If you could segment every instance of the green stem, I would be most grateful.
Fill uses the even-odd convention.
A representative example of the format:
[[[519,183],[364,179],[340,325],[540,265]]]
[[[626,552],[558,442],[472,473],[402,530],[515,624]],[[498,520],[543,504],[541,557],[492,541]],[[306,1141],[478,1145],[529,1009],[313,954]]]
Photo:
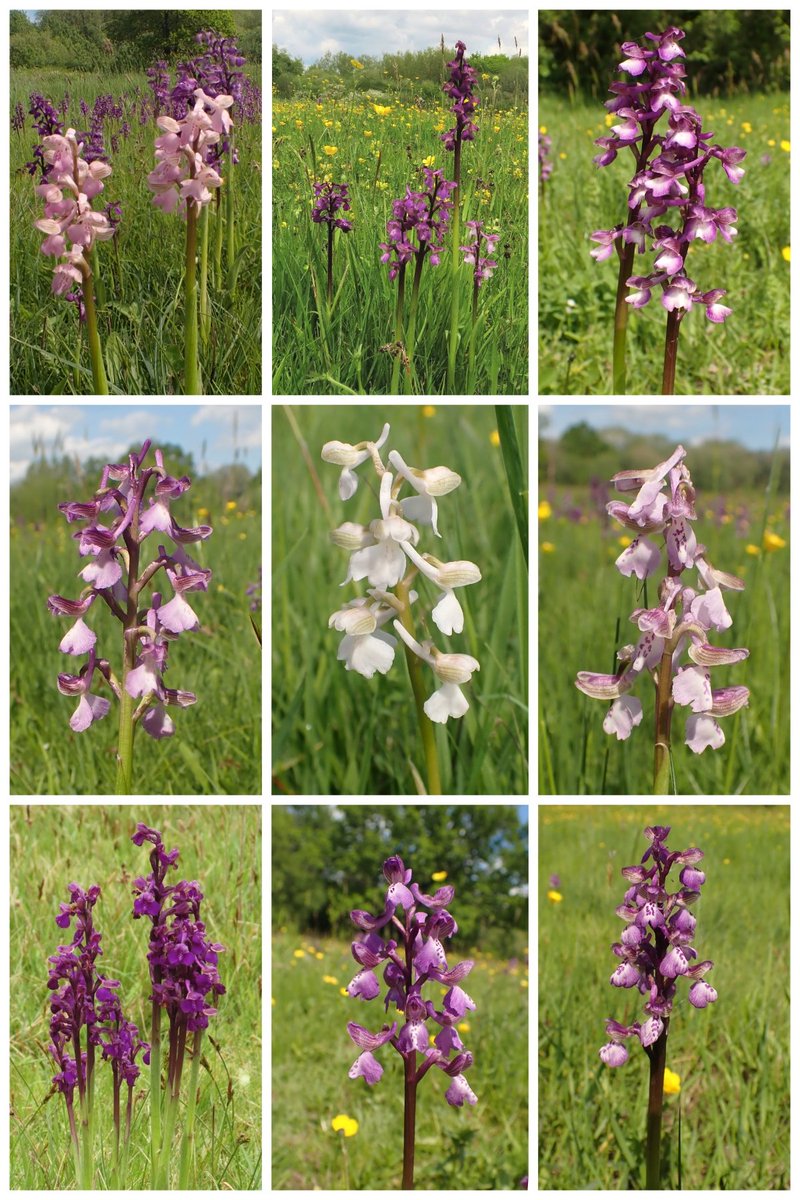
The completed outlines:
[[[661,1129],[663,1106],[663,1095],[668,1029],[668,1019],[664,1018],[664,1031],[650,1049],[650,1075],[647,1120],[646,1169],[646,1189],[651,1190],[661,1190]]]
[[[453,193],[453,203],[451,223],[452,251],[451,303],[449,341],[448,346],[447,391],[450,395],[455,393],[455,370],[458,335],[460,294],[459,285],[460,250],[460,216],[461,148],[460,133],[456,138],[454,153],[454,179],[456,186]]]
[[[184,369],[184,395],[202,395],[198,351],[198,303],[196,270],[197,240],[197,206],[193,201],[189,201],[187,208],[185,277]]]
[[[434,726],[424,711],[425,695],[422,663],[416,654],[404,643],[410,679],[414,696],[418,722],[426,763],[426,769],[429,795],[442,795],[442,790]],[[409,597],[410,585],[404,580],[397,585],[396,595],[403,605],[399,618],[405,628],[415,639],[415,634]]]
[[[98,307],[103,307],[106,302],[105,288],[99,270],[97,250],[95,245],[90,252],[91,267]]]
[[[403,317],[405,269],[406,264],[402,263],[399,268],[398,277],[398,287],[395,314],[395,352],[393,356],[392,375],[390,389],[390,394],[394,395],[398,394],[401,365],[405,353]]]
[[[226,254],[228,278],[228,286],[231,297],[235,293],[236,279],[234,268],[236,249],[234,215],[234,189],[233,130],[229,132],[228,175],[225,188],[225,196]]]
[[[181,1080],[185,1048],[186,1027],[185,1018],[170,1031],[170,1057],[171,1077],[168,1083],[165,1118],[159,1164],[159,1188],[169,1189],[169,1169],[173,1138],[179,1105]]]
[[[428,243],[422,242],[416,254],[416,259],[405,344],[405,348],[407,363],[405,381],[405,394],[413,394],[414,388],[414,378],[413,359],[415,347],[416,318],[418,306],[420,282]]]
[[[658,672],[658,678],[656,690],[654,746],[654,770],[653,791],[654,795],[667,795],[670,790],[670,750],[671,720],[673,705],[671,690],[672,684],[672,655],[674,648],[667,639]]]
[[[215,236],[214,259],[214,286],[220,290],[222,286],[222,266],[223,222],[220,189],[216,189],[214,202],[215,208]]]
[[[200,1062],[200,1053],[202,1037],[202,1029],[195,1030],[192,1052],[192,1063],[189,1084],[189,1090],[183,1135],[181,1156],[179,1189],[183,1191],[189,1190],[189,1178],[193,1159],[195,1140],[195,1114]]]
[[[76,1188],[80,1188],[82,1177],[82,1170],[80,1144],[76,1125],[74,1108],[72,1100],[65,1093],[65,1098],[68,1116],[70,1131],[70,1137],[73,1153],[75,1169]]]
[[[200,281],[200,332],[203,345],[207,344],[210,327],[210,315],[208,293],[208,253],[209,231],[209,205],[205,205],[202,210],[201,221]]]
[[[102,349],[98,329],[91,271],[87,268],[82,272],[83,276],[82,290],[86,317],[87,336],[93,377],[94,395],[109,395],[108,384],[102,354]]]
[[[629,306],[625,299],[628,293],[627,281],[633,271],[633,263],[636,246],[632,243],[625,245],[620,255],[620,265],[614,319],[613,354],[613,393],[625,395],[626,391],[626,343]]]
[[[330,312],[333,300],[333,234],[334,230],[332,221],[328,221],[327,254],[327,300],[329,311]]]

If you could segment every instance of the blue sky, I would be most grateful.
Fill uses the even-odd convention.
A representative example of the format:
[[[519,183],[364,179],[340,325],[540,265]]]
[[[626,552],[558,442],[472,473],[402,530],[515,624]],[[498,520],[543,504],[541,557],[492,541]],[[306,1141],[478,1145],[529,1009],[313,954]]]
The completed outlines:
[[[540,433],[547,438],[558,437],[569,427],[583,421],[596,430],[620,425],[633,432],[664,434],[689,447],[710,439],[734,440],[751,450],[772,450],[777,435],[781,446],[789,446],[789,405],[756,405],[716,404],[640,404],[629,405],[539,405]]]
[[[22,479],[34,454],[34,442],[43,442],[48,455],[57,447],[57,452],[76,456],[82,461],[91,456],[98,456],[109,462],[118,461],[133,442],[150,438],[157,448],[160,442],[176,444],[193,454],[195,462],[202,473],[239,461],[254,473],[262,466],[261,406],[236,404],[203,406],[150,404],[141,403],[133,405],[12,405],[10,412],[10,482]]]
[[[467,45],[467,53],[494,53],[498,51],[497,38],[501,39],[502,52],[510,56],[516,55],[515,35],[524,55],[528,53],[529,25],[529,9],[482,9],[386,10],[378,6],[368,9],[343,8],[335,10],[274,9],[273,14],[272,41],[308,66],[328,51],[335,53],[343,51],[358,59],[362,54],[380,58],[385,53],[420,50],[439,45],[442,34],[451,48],[459,38]]]

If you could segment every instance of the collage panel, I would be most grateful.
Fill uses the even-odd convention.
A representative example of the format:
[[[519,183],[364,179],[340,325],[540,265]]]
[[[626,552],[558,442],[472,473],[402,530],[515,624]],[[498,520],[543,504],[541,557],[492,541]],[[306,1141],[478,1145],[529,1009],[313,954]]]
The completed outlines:
[[[9,998],[10,1123],[9,1184],[12,1190],[51,1192],[58,1190],[168,1191],[259,1190],[261,1185],[262,1087],[261,911],[262,867],[260,805],[92,804],[10,806],[10,975]]]
[[[528,9],[306,8],[301,22],[292,8],[272,12],[272,201],[273,395],[526,396],[529,391]]]
[[[272,572],[272,791],[279,795],[528,795],[527,624],[527,406],[329,404],[273,407]]]
[[[790,510],[790,407],[738,404],[542,405],[539,411],[539,795],[788,795],[790,790]]]
[[[790,1183],[790,805],[709,803],[698,800],[678,803],[540,804],[538,810],[538,1187],[542,1192],[681,1189],[693,1192],[788,1190]],[[763,903],[767,878],[770,903]]]
[[[10,10],[9,263],[10,299],[10,394],[17,396],[120,395],[259,396],[262,392],[262,10],[130,9],[109,5],[80,9]]]
[[[618,9],[539,10],[538,160],[538,391],[543,396],[585,395],[786,396],[790,391],[790,152],[790,10],[713,7],[694,11]]]
[[[417,1189],[437,1192],[524,1189],[528,1183],[528,1008],[528,805],[419,803],[384,806],[368,801],[357,804],[272,805],[272,1189],[374,1192]]]
[[[70,405],[56,404],[11,406],[10,419],[10,794],[27,796],[170,795],[261,795],[261,406]]]

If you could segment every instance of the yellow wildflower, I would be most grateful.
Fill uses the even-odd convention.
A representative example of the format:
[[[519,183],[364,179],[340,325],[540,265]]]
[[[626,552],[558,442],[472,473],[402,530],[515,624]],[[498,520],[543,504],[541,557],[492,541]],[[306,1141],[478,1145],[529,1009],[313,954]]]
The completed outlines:
[[[543,125],[542,124],[539,128],[539,132],[543,135],[547,133],[547,126]]]
[[[466,1033],[470,1032],[471,1028],[470,1022],[465,1020],[457,1025],[457,1030],[461,1033]]]
[[[422,409],[422,415],[427,418],[432,418],[436,413],[436,407],[433,405],[425,405]]]
[[[542,500],[538,506],[538,519],[541,521],[549,519],[552,515],[552,510],[551,506],[547,500]]]
[[[430,155],[422,160],[422,165],[425,167],[432,168],[435,163],[435,155]]]
[[[360,70],[364,69],[363,64],[355,59],[350,59],[350,63],[353,68]]]
[[[784,152],[789,153],[791,149],[791,144],[789,140],[783,139],[780,143],[780,147]]]
[[[543,542],[541,545],[541,549],[543,553],[553,553],[555,550],[555,545],[550,542]]]
[[[791,260],[791,250],[790,246],[784,246],[781,251],[782,257],[788,264]]]
[[[334,1131],[341,1131],[345,1137],[350,1137],[355,1135],[358,1131],[359,1126],[358,1121],[344,1114],[339,1114],[332,1119],[331,1124]]]
[[[680,1093],[681,1087],[681,1083],[680,1076],[665,1066],[664,1077],[664,1083],[663,1090],[665,1095],[676,1095]]]
[[[392,106],[385,106],[373,103],[372,107],[375,112],[378,116],[386,116],[390,114],[392,110]]]
[[[447,871],[439,871],[432,874],[431,879],[434,882],[443,882],[447,877]]]
[[[768,552],[772,552],[778,549],[786,548],[786,541],[778,535],[770,531],[765,531],[763,539],[763,548]]]
[[[349,994],[346,988],[344,987],[340,987],[339,990],[341,995],[344,996],[348,996]]]
[[[553,903],[561,903],[563,899],[562,893],[552,889],[547,892],[547,898]]]
[[[629,536],[625,535],[620,535],[617,539],[618,544],[622,547],[625,548],[630,545],[632,540]]]
[[[749,121],[744,121],[741,126],[742,132],[747,133],[752,133],[752,127]]]
[[[371,130],[365,129],[363,131],[363,136],[367,137],[371,137],[373,136],[373,132]]]
[[[328,156],[331,157],[335,156],[338,152],[338,147],[334,146],[324,145],[323,148],[324,153]]]
[[[293,953],[293,957],[298,959],[305,957],[306,953],[303,949],[296,949]]]
[[[757,556],[761,553],[760,548],[756,545],[751,543],[746,546],[745,551],[748,555]]]
[[[334,985],[338,984],[338,979],[335,977],[330,975],[323,976],[323,982],[329,984]]]
[[[496,429],[491,431],[489,436],[490,444],[495,447],[500,446],[500,440],[499,433]]]
[[[225,504],[226,511],[235,511],[237,508],[237,502],[234,500],[230,500]]]

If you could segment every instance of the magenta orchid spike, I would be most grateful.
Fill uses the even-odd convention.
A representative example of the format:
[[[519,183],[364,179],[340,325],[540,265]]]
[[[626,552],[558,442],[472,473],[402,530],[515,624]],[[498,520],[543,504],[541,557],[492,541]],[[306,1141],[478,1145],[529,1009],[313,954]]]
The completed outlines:
[[[76,601],[54,594],[47,599],[51,614],[75,618],[59,646],[62,653],[88,659],[77,675],[61,673],[58,678],[59,692],[80,698],[69,724],[75,733],[82,732],[109,713],[111,703],[91,690],[95,681],[105,682],[120,704],[117,790],[125,795],[131,792],[134,730],[138,723],[153,738],[171,737],[175,729],[166,707],[186,707],[196,702],[195,694],[165,685],[170,645],[183,633],[198,630],[199,620],[187,598],[188,593],[207,590],[212,573],[189,557],[184,547],[207,539],[213,531],[209,525],[186,529],[178,524],[169,508],[191,485],[187,476],[176,479],[167,474],[160,449],[155,452],[155,467],[143,467],[151,443],[147,440],[138,454],[130,454],[127,465],[107,464],[93,498],[86,503],[66,502],[58,506],[69,523],[80,522],[81,528],[73,535],[79,554],[89,562],[79,573],[86,585]],[[99,657],[96,632],[83,620],[99,598],[122,625],[121,677],[115,676],[108,659]],[[144,563],[141,547],[153,533],[172,545],[160,545],[151,561]],[[162,568],[172,597],[165,600],[161,592],[150,589],[154,579]]]
[[[641,701],[630,693],[648,673],[655,686],[655,730],[654,793],[665,794],[669,791],[671,759],[671,724],[674,705],[686,708],[685,743],[695,754],[722,747],[726,738],[717,720],[733,714],[749,702],[749,690],[741,685],[712,688],[711,669],[743,662],[750,654],[746,648],[722,648],[709,643],[711,632],[727,630],[733,623],[723,597],[723,590],[743,591],[743,581],[712,566],[705,546],[699,543],[692,527],[697,518],[694,491],[684,448],[679,445],[670,457],[653,468],[618,472],[612,480],[619,492],[636,491],[630,504],[612,500],[607,505],[608,513],[635,536],[614,564],[621,574],[644,581],[660,569],[662,550],[651,538],[662,534],[667,573],[658,586],[658,604],[654,607],[636,607],[629,618],[639,630],[638,641],[619,650],[620,669],[612,675],[580,671],[575,681],[577,688],[592,698],[612,701],[602,726],[607,733],[625,741],[643,718]],[[684,572],[694,569],[698,576],[694,587],[682,582]]]
[[[324,181],[313,184],[315,198],[311,215],[313,222],[327,226],[327,300],[329,309],[333,302],[333,250],[334,230],[338,229],[345,233],[350,232],[353,227],[351,220],[336,215],[340,211],[349,212],[351,207],[349,199],[347,184]]]
[[[396,1020],[374,1033],[356,1022],[348,1023],[347,1032],[360,1053],[350,1069],[350,1078],[363,1077],[368,1087],[378,1084],[385,1070],[373,1052],[390,1043],[403,1059],[405,1083],[403,1189],[414,1188],[416,1087],[434,1065],[451,1079],[444,1096],[450,1106],[476,1105],[477,1098],[463,1073],[472,1066],[473,1056],[462,1044],[457,1027],[468,1010],[475,1011],[475,1003],[460,985],[475,965],[470,959],[448,967],[444,943],[459,930],[448,910],[456,892],[452,885],[441,886],[433,895],[424,894],[399,855],[393,855],[383,863],[383,872],[387,885],[382,912],[374,916],[362,910],[351,911],[351,921],[362,932],[352,944],[352,954],[360,968],[346,989],[351,997],[367,1002],[378,997],[382,991],[375,970],[384,963],[383,978],[387,988],[384,1004],[387,1013],[390,1005],[405,1018],[399,1028]],[[446,988],[439,1010],[422,992],[428,982]],[[379,930],[391,924],[400,939],[384,939]],[[431,1045],[428,1021],[440,1026]],[[397,915],[398,908],[403,910],[403,920]]]
[[[689,980],[688,1001],[695,1008],[705,1008],[717,1000],[717,991],[703,978],[714,965],[710,960],[700,961],[694,945],[697,920],[690,910],[698,900],[707,876],[695,867],[704,857],[703,851],[695,847],[672,853],[665,844],[671,827],[653,826],[643,832],[650,844],[639,864],[623,868],[621,873],[629,885],[616,915],[627,923],[619,939],[611,948],[619,963],[609,979],[613,987],[636,990],[645,998],[643,1020],[624,1025],[611,1018],[606,1021],[607,1043],[598,1051],[602,1061],[611,1068],[623,1065],[628,1059],[627,1039],[638,1040],[650,1060],[650,1084],[647,1126],[647,1188],[660,1188],[660,1136],[667,1043],[670,1019],[677,994],[677,979],[682,976]],[[668,877],[673,867],[680,867],[679,886],[675,892],[667,891]]]
[[[627,222],[590,234],[597,246],[590,252],[598,263],[608,259],[616,248],[620,264],[615,320],[614,359],[614,391],[624,393],[627,308],[643,308],[656,293],[667,313],[662,394],[673,394],[680,323],[695,305],[701,305],[711,323],[722,324],[733,311],[721,302],[725,289],[704,290],[688,275],[686,263],[693,241],[712,243],[718,236],[729,244],[736,233],[736,210],[730,207],[716,209],[707,205],[704,171],[712,159],[717,159],[731,184],[739,184],[745,172],[739,165],[747,153],[739,148],[712,144],[713,133],[703,131],[703,119],[686,100],[685,68],[677,60],[686,56],[679,43],[684,37],[684,31],[672,26],[662,34],[645,33],[654,46],[625,42],[619,69],[634,77],[635,82],[615,82],[610,86],[613,97],[604,106],[619,119],[609,134],[596,140],[602,152],[593,159],[598,167],[608,167],[624,149],[631,149],[635,169],[629,185]],[[656,255],[649,273],[634,273],[633,258],[649,250]],[[666,113],[666,125],[659,133],[655,129]],[[675,225],[663,220],[676,211]]]

